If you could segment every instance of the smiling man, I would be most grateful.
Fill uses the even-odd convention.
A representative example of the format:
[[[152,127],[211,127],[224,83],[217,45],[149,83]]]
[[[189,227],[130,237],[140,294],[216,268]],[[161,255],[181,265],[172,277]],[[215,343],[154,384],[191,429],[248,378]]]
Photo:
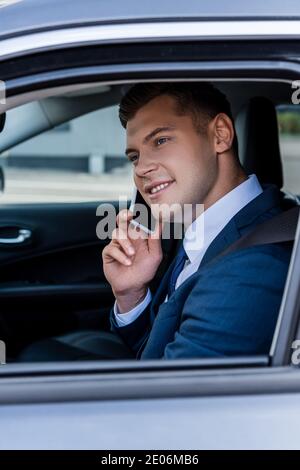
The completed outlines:
[[[258,224],[282,211],[280,190],[272,185],[262,187],[254,175],[247,176],[239,162],[236,137],[229,103],[224,95],[209,83],[158,83],[134,85],[120,103],[120,119],[127,133],[127,155],[133,166],[135,184],[148,204],[204,204],[204,213],[195,219],[187,230],[177,255],[164,276],[157,292],[150,293],[149,284],[155,275],[162,259],[161,242],[159,238],[161,223],[157,224],[155,236],[133,236],[133,229],[130,224],[132,213],[123,210],[118,217],[118,225],[111,242],[103,251],[104,272],[112,287],[116,300],[111,316],[112,329],[134,353],[135,357],[143,359],[157,358],[172,359],[178,358],[260,354],[268,353],[276,322],[291,253],[290,247],[278,244],[250,247],[215,260],[216,256],[243,235],[254,229]],[[199,248],[192,247],[187,236],[190,230],[199,228],[204,216],[204,244],[199,240]]]

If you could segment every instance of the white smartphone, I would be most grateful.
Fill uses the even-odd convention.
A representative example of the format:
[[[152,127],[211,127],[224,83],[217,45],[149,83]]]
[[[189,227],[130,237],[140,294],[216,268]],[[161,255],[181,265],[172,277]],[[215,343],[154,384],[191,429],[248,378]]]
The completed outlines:
[[[136,227],[138,227],[146,233],[150,235],[154,233],[156,221],[152,214],[149,205],[145,201],[135,186],[132,193],[131,202],[129,210],[134,213],[134,217],[130,223]],[[138,205],[140,205],[141,203],[144,207],[143,215],[140,213]]]

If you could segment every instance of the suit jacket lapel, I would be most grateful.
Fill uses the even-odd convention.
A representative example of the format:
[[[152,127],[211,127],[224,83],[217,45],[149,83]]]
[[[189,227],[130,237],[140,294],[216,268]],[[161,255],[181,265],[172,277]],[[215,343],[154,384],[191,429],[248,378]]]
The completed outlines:
[[[220,253],[228,246],[234,242],[240,237],[240,233],[234,219],[232,219],[217,236],[209,246],[204,255],[201,261],[199,268],[201,267],[210,261]]]

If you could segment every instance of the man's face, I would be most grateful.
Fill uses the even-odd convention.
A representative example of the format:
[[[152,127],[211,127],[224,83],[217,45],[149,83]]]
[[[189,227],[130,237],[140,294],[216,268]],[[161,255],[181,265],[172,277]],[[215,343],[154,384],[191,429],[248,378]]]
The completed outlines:
[[[178,115],[174,98],[167,95],[161,95],[142,107],[127,124],[127,154],[133,165],[135,183],[138,189],[148,204],[170,204],[179,203],[183,208],[183,204],[204,204],[205,200],[217,177],[217,162],[213,134],[208,130],[207,134],[197,132],[192,115]],[[162,183],[164,187],[159,187]]]

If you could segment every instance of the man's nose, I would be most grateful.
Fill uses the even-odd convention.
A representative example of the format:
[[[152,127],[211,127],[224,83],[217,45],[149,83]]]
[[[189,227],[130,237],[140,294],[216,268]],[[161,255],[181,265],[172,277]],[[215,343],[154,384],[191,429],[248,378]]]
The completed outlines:
[[[140,155],[136,166],[135,167],[135,174],[140,177],[144,177],[146,175],[150,172],[157,170],[158,166],[158,165],[150,155]]]

